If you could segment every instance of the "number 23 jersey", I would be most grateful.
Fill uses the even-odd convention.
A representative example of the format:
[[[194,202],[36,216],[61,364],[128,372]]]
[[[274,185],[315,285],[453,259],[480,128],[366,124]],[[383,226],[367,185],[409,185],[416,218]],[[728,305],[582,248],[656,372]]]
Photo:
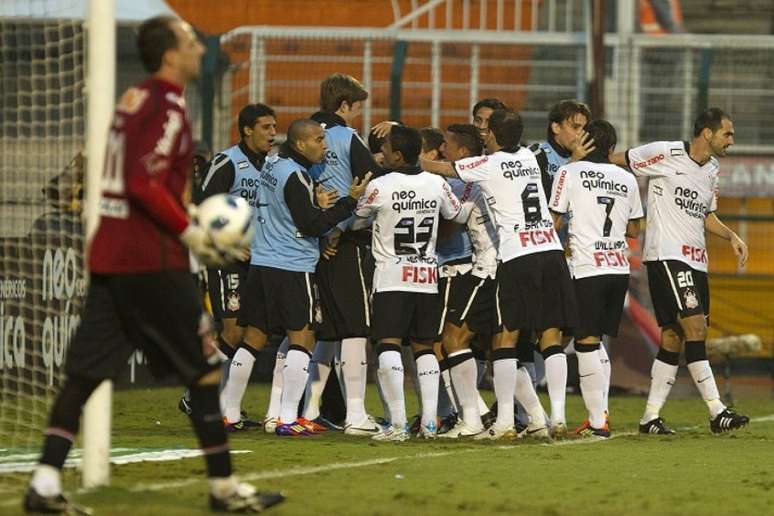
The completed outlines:
[[[426,293],[437,293],[437,265],[436,244],[439,215],[447,219],[454,219],[462,214],[462,205],[444,179],[427,172],[412,174],[392,172],[371,181],[359,202],[355,214],[362,218],[374,217],[372,250],[376,263],[374,278],[374,292],[403,291]]]
[[[481,156],[462,159],[454,162],[455,171],[463,181],[478,183],[486,196],[490,212],[494,217],[499,239],[499,259],[504,262],[529,254],[553,250],[562,250],[547,204],[546,196],[542,185],[540,168],[532,152],[525,146],[514,153],[499,151],[487,156]]]

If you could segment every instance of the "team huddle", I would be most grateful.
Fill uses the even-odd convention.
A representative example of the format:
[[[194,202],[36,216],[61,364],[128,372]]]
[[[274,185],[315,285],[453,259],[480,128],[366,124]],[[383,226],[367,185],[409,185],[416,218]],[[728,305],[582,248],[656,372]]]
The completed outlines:
[[[270,156],[277,125],[273,110],[264,104],[245,105],[239,116],[240,143],[215,156],[203,181],[202,196],[224,193],[248,199],[254,208],[255,233],[249,262],[209,271],[210,299],[223,328],[217,343],[223,359],[231,361],[221,400],[227,430],[240,432],[260,425],[242,416],[241,403],[257,353],[272,334],[286,337],[276,356],[271,400],[262,428],[281,436],[305,436],[334,429],[380,441],[404,441],[410,437],[496,439],[514,437],[560,438],[568,433],[564,407],[567,382],[566,343],[572,337],[588,418],[575,432],[606,439],[610,434],[607,400],[611,370],[601,339],[617,335],[629,282],[628,239],[637,237],[644,214],[636,175],[649,178],[648,228],[644,253],[655,310],[666,341],[654,363],[652,391],[639,430],[644,433],[673,433],[658,415],[674,378],[683,340],[688,367],[709,408],[712,431],[726,431],[748,423],[721,403],[703,347],[709,306],[705,228],[731,240],[741,259],[747,259],[744,243],[716,219],[718,159],[734,141],[730,116],[713,108],[698,117],[693,142],[657,142],[615,154],[616,130],[606,120],[594,120],[584,103],[563,99],[550,109],[546,141],[527,147],[521,144],[523,126],[519,114],[494,98],[483,99],[472,108],[473,123],[417,130],[397,122],[381,122],[370,132],[367,146],[351,127],[369,93],[351,76],[336,73],[321,82],[320,113],[290,123],[286,141]],[[346,406],[343,429],[320,415],[320,396],[335,362]],[[364,410],[368,340],[377,345],[377,387],[386,413],[377,419]],[[422,413],[411,426],[405,412],[403,345],[411,348]],[[487,407],[478,392],[482,356],[490,359],[497,405]],[[535,391],[534,350],[542,359],[551,408],[546,414]],[[448,414],[439,418],[439,396]]]
[[[307,436],[337,427],[320,415],[321,394],[335,363],[347,411],[342,432],[379,441],[406,441],[409,437],[495,439],[515,437],[560,438],[566,435],[567,341],[572,338],[588,417],[576,433],[595,438],[610,437],[607,397],[611,369],[601,338],[617,335],[630,275],[627,237],[637,237],[644,212],[635,175],[648,178],[647,219],[644,254],[653,306],[662,334],[640,433],[672,434],[659,414],[675,381],[681,353],[709,412],[712,433],[738,429],[750,421],[722,404],[705,349],[709,308],[705,231],[728,240],[742,265],[747,259],[747,245],[717,218],[718,160],[735,141],[731,116],[714,107],[698,114],[691,142],[661,141],[615,153],[616,131],[609,122],[594,119],[585,104],[572,100],[559,101],[549,112],[546,141],[526,148],[520,115],[497,99],[483,99],[473,107],[473,122],[418,130],[396,122],[382,122],[370,131],[367,146],[351,127],[369,94],[353,77],[336,73],[321,82],[320,112],[292,122],[277,153],[271,153],[277,131],[275,111],[263,104],[246,105],[238,115],[239,143],[215,155],[185,205],[193,160],[193,141],[182,91],[199,74],[204,48],[189,25],[176,18],[163,16],[144,21],[137,33],[138,54],[150,77],[121,96],[111,125],[102,183],[101,220],[89,250],[89,284],[80,324],[67,349],[66,379],[52,406],[40,459],[23,502],[26,512],[90,515],[62,494],[61,471],[78,432],[83,405],[102,380],[115,378],[137,348],[143,350],[156,377],[177,376],[188,389],[179,406],[188,413],[205,459],[211,510],[232,513],[259,512],[285,500],[281,493],[261,492],[234,476],[227,433],[258,427],[243,415],[241,405],[255,360],[272,335],[286,337],[276,356],[270,402],[262,428],[280,436]],[[252,207],[254,233],[250,249],[219,249],[196,216],[196,204],[218,193],[244,198]],[[385,413],[377,419],[365,411],[368,341],[375,343],[378,359],[376,378]],[[191,273],[191,254],[208,267],[209,296],[217,324],[217,338]],[[404,395],[405,369],[413,357],[421,415],[409,426]],[[496,404],[489,408],[477,391],[487,357],[492,367]],[[551,407],[545,412],[535,391],[536,359],[542,360]]]

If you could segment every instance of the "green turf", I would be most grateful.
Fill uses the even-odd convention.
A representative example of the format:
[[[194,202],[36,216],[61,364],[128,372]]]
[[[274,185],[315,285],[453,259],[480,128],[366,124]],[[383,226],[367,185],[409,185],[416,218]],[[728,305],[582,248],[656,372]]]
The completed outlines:
[[[709,434],[704,407],[698,399],[670,401],[662,414],[681,433],[675,437],[633,436],[644,401],[641,397],[621,397],[610,400],[614,439],[603,442],[569,440],[555,445],[513,441],[492,443],[411,441],[404,443],[374,443],[367,439],[347,438],[339,434],[303,439],[283,439],[257,432],[234,435],[231,448],[253,452],[233,457],[238,473],[254,477],[259,488],[283,490],[289,500],[271,514],[419,515],[459,513],[463,514],[608,515],[635,514],[774,514],[774,417],[732,434],[717,436]],[[182,461],[134,464],[113,467],[112,487],[76,495],[77,500],[106,515],[205,515],[206,494],[201,457]],[[153,448],[196,447],[186,419],[176,408],[178,389],[124,391],[116,394],[113,447]],[[0,476],[0,514],[15,514],[18,499],[26,481],[27,475]],[[739,408],[754,418],[774,415],[774,404],[770,400],[741,400]],[[246,398],[246,410],[259,415],[267,404],[268,386],[252,386]],[[583,408],[580,397],[568,397],[568,415],[571,425],[581,421]],[[143,488],[183,480],[194,483],[152,491]],[[75,489],[79,476],[71,469],[64,478],[69,489]],[[321,469],[312,473],[298,469],[317,466]]]

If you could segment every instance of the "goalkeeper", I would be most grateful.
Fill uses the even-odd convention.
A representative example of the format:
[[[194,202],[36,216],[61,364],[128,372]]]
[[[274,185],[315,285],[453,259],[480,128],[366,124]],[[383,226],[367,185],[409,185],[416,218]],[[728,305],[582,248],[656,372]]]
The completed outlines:
[[[78,430],[82,406],[101,381],[116,377],[135,349],[141,349],[149,357],[153,374],[160,378],[174,373],[191,389],[192,422],[206,461],[211,509],[222,512],[258,512],[283,500],[282,494],[257,492],[252,486],[238,482],[232,474],[231,458],[218,401],[219,368],[216,361],[208,361],[215,349],[207,340],[211,330],[204,317],[196,285],[190,277],[188,247],[208,265],[221,265],[225,262],[211,244],[206,232],[187,217],[181,198],[189,175],[192,154],[191,128],[184,108],[183,87],[198,75],[204,48],[189,25],[174,17],[158,17],[145,21],[138,30],[137,43],[141,61],[152,76],[123,95],[115,112],[109,137],[102,183],[101,221],[89,253],[91,276],[81,324],[68,349],[66,369],[68,377],[52,407],[42,453],[23,504],[27,512],[86,514],[90,511],[75,506],[62,495],[61,470]]]

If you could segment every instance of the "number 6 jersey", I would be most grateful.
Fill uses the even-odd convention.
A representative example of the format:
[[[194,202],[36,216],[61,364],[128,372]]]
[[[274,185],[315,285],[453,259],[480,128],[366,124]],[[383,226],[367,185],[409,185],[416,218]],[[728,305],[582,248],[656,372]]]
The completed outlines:
[[[491,155],[467,158],[454,162],[455,171],[463,181],[479,183],[486,197],[490,212],[494,217],[499,239],[499,259],[503,262],[529,254],[553,250],[562,250],[548,207],[541,180],[541,171],[533,153],[527,148],[521,148],[515,153],[499,151]]]
[[[439,214],[446,219],[452,219],[459,223],[464,223],[468,214],[445,180],[415,167],[407,167],[372,180],[360,200],[355,214],[363,219],[374,215],[372,245],[372,250],[376,263],[374,278],[374,292],[403,291],[426,293],[437,293],[437,256],[435,251]]]
[[[550,209],[557,213],[569,213],[569,243],[571,251],[571,269],[574,279],[607,274],[629,274],[629,264],[626,252],[628,247],[625,236],[628,221],[644,217],[637,182],[632,174],[612,164],[582,161],[568,164],[560,168],[554,179],[549,205]]]

